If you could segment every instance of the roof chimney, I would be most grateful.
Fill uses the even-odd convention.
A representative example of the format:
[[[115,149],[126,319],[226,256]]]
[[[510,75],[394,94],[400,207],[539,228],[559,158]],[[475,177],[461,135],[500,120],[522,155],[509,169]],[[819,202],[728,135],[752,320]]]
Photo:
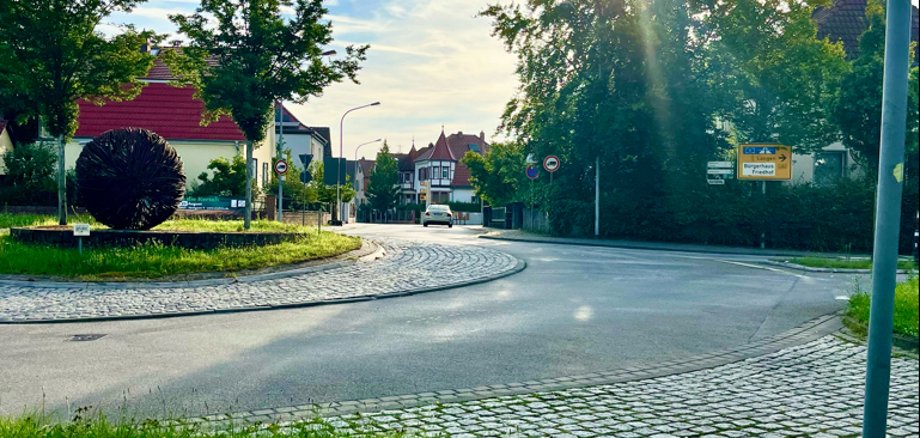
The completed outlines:
[[[483,142],[485,142],[485,136],[484,131],[481,131],[479,135],[480,140]]]

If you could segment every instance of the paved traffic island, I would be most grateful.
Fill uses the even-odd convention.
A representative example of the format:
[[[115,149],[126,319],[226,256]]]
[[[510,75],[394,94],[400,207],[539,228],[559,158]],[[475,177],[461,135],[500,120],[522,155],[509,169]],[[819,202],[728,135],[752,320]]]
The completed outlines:
[[[455,287],[487,281],[518,272],[525,267],[524,262],[506,253],[476,246],[456,246],[398,241],[379,242],[385,255],[373,261],[356,261],[304,272],[285,273],[209,282],[187,283],[123,283],[119,284],[0,281],[0,323],[57,322],[160,317],[235,311],[262,310],[354,301],[406,295]]]

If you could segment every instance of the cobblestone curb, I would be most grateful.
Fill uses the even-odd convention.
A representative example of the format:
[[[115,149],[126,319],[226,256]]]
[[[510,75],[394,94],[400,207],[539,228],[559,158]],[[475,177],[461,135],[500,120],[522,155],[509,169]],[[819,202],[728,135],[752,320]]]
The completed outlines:
[[[314,418],[318,415],[325,417],[341,416],[362,412],[374,412],[417,407],[428,405],[471,401],[497,397],[512,396],[637,381],[709,369],[761,356],[806,343],[838,331],[842,326],[838,315],[825,315],[779,335],[728,350],[658,363],[650,367],[628,367],[619,370],[505,384],[497,384],[464,389],[435,391],[404,395],[357,400],[263,409],[230,415],[235,421],[250,422],[290,421]],[[215,415],[203,418],[209,421],[222,421],[227,419],[227,415]]]
[[[490,281],[519,272],[526,267],[525,262],[501,251],[475,246],[458,246],[385,240],[379,244],[387,254],[371,253],[361,261],[309,272],[270,278],[262,277],[245,281],[193,287],[161,287],[146,285],[135,288],[120,286],[104,287],[82,284],[78,287],[44,287],[40,285],[0,286],[0,323],[34,323],[73,322],[166,317],[290,308],[361,301],[416,294],[465,286]]]

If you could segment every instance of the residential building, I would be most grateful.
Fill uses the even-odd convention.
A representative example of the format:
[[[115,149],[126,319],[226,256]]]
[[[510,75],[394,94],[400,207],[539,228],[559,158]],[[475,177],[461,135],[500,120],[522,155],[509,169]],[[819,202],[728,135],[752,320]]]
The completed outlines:
[[[482,131],[478,136],[461,133],[447,135],[442,131],[437,140],[426,147],[418,149],[413,145],[408,153],[393,153],[398,165],[400,194],[399,203],[403,205],[410,204],[445,204],[451,202],[480,202],[469,181],[470,171],[461,161],[464,155],[469,151],[482,154],[486,153],[489,146],[485,139],[485,135]],[[375,161],[362,158],[355,167],[355,185],[357,206],[367,200],[366,190]]]
[[[312,127],[304,124],[283,105],[278,105],[275,110],[275,134],[283,144],[283,149],[290,150],[296,166],[301,167],[299,155],[306,154],[312,156],[311,164],[317,162],[322,163],[324,158],[331,157],[330,129],[326,127]]]
[[[181,158],[188,185],[194,184],[200,174],[210,172],[207,168],[210,161],[219,157],[230,158],[245,153],[246,137],[229,116],[224,116],[204,126],[200,123],[205,104],[194,97],[195,90],[191,87],[176,87],[168,83],[175,78],[159,56],[146,77],[141,79],[146,85],[134,100],[119,102],[109,102],[99,106],[84,100],[79,101],[78,128],[73,138],[66,146],[66,167],[73,168],[83,146],[97,136],[108,130],[127,127],[135,127],[148,129],[165,138]],[[274,152],[275,135],[270,129],[263,141],[256,145],[252,162],[254,178],[260,188],[269,180],[265,176],[270,171]]]
[[[836,0],[831,7],[817,9],[813,17],[818,26],[818,37],[828,39],[835,42],[841,42],[849,60],[859,55],[859,38],[867,28],[866,12],[867,0]],[[829,184],[842,177],[852,177],[859,174],[854,157],[841,142],[836,142],[815,153],[793,155],[793,183],[804,183]],[[920,31],[920,23],[918,23],[918,8],[913,5],[911,21],[911,39],[914,44],[914,66],[920,58],[920,45],[916,45]]]

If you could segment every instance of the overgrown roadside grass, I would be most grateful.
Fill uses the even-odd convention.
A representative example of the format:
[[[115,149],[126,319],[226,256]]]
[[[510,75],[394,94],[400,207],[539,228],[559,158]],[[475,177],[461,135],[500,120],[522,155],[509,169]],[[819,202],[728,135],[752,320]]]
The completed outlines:
[[[352,433],[340,431],[324,420],[318,418],[284,426],[276,424],[224,425],[215,425],[202,422],[179,421],[163,422],[155,420],[115,422],[101,414],[87,419],[77,418],[70,422],[62,423],[49,421],[38,416],[24,416],[16,418],[0,418],[0,437],[9,438],[205,438],[213,437],[228,438],[258,437],[271,438],[335,438],[352,436],[398,438],[412,436],[399,431],[385,432],[369,432]]]
[[[918,277],[914,276],[897,284],[895,291],[894,308],[893,333],[914,337],[918,337],[918,298]],[[866,335],[869,320],[870,308],[870,293],[861,290],[850,297],[846,314],[849,328],[860,335]]]
[[[25,275],[93,281],[141,280],[170,278],[175,279],[201,273],[232,275],[239,272],[299,263],[338,255],[359,248],[361,244],[360,239],[329,232],[318,232],[313,228],[267,221],[253,221],[251,231],[276,231],[304,234],[298,241],[262,246],[194,250],[153,244],[122,248],[87,248],[81,256],[77,249],[23,244],[11,240],[8,234],[8,226],[53,225],[57,222],[53,217],[41,215],[22,215],[0,214],[0,274]],[[218,221],[181,219],[168,221],[155,228],[159,230],[173,230],[234,232],[242,229],[242,221]],[[90,222],[91,218],[80,217],[73,220]]]
[[[841,258],[821,257],[798,257],[787,260],[792,263],[808,267],[834,269],[872,269],[872,259],[856,258],[845,259]],[[915,269],[913,261],[906,259],[899,259],[897,266],[899,270],[908,270]]]

